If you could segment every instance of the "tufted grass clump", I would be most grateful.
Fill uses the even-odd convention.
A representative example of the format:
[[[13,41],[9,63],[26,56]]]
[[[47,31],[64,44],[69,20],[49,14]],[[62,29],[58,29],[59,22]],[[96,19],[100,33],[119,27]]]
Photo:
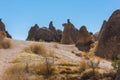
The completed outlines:
[[[11,48],[11,41],[8,39],[4,39],[4,40],[0,42],[0,49],[7,49]]]
[[[40,55],[46,55],[47,53],[46,49],[45,48],[42,44],[34,44],[30,45],[30,46],[25,48],[24,51],[28,53],[32,53]]]

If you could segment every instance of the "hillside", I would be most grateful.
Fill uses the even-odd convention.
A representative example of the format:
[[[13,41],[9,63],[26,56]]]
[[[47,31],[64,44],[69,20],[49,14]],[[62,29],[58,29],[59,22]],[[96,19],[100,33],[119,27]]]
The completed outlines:
[[[47,43],[49,42],[42,42],[26,41],[16,40],[5,38],[8,40],[10,40],[11,47],[7,49],[0,49],[0,64],[3,64],[0,67],[0,80],[4,80],[2,78],[2,76],[6,70],[8,68],[13,65],[17,63],[24,63],[26,59],[27,59],[29,63],[28,64],[30,63],[30,60],[33,60],[33,62],[36,62],[36,59],[40,59],[41,58],[37,57],[41,55],[25,52],[25,48],[30,46],[31,45],[38,44],[44,46],[45,48],[48,52],[52,51],[52,54],[53,52],[55,57],[54,64],[57,65],[62,64],[64,65],[69,64],[75,66],[75,65],[79,66],[77,65],[84,63],[82,62],[93,60],[93,62],[96,62],[97,58],[95,58],[91,57],[87,58],[84,56],[82,56],[84,54],[87,54],[88,53],[84,53],[83,52],[78,50],[75,46],[76,45],[65,45],[53,42]],[[100,66],[98,67],[105,71],[109,71],[112,70],[111,62],[107,61],[108,60],[98,59],[100,62],[98,66]],[[77,54],[81,54],[82,55],[80,56],[76,55]],[[83,54],[82,54],[80,53],[83,53]],[[11,80],[10,78],[9,80]]]

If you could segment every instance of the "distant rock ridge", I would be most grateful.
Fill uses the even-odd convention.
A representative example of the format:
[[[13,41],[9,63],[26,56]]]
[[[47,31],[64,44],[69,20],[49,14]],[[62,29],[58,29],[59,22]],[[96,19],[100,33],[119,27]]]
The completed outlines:
[[[85,26],[83,26],[79,29],[81,30],[76,29],[74,25],[71,23],[69,19],[68,18],[67,23],[62,24],[64,28],[64,30],[62,34],[62,36],[61,43],[64,44],[75,44],[78,49],[82,51],[89,51],[90,47],[90,46],[93,42],[92,36],[91,33],[88,32]]]
[[[49,25],[49,28],[44,27],[40,28],[36,23],[34,26],[32,26],[28,33],[28,35],[27,40],[31,40],[40,41],[41,40],[49,42],[53,41],[60,42],[61,38],[62,32],[61,30],[56,30],[54,26],[53,27],[53,22],[51,21]]]
[[[5,32],[7,37],[10,38],[12,38],[10,34],[8,32],[7,30],[6,32],[5,25],[2,21],[2,19],[0,19],[0,31],[4,31]]]
[[[52,20],[49,24],[49,27],[48,28],[44,27],[40,28],[36,23],[34,26],[32,26],[28,33],[27,41],[28,40],[32,40],[39,41],[41,40],[49,42],[53,41],[58,42],[60,42],[62,44],[76,44],[76,47],[80,50],[85,51],[89,51],[91,43],[92,43],[92,36],[91,38],[92,34],[91,33],[87,31],[86,27],[81,27],[79,31],[76,27],[75,29],[75,27],[70,21],[70,19],[67,19],[67,23],[62,24],[62,25],[64,28],[64,30],[63,31],[59,30],[55,30],[57,29],[54,27]]]
[[[104,21],[101,29],[99,35],[98,45],[95,52],[95,55],[105,58],[110,59],[114,59],[112,60],[117,59],[117,56],[120,55],[120,10],[117,10],[114,12],[113,13],[110,17],[108,21]]]

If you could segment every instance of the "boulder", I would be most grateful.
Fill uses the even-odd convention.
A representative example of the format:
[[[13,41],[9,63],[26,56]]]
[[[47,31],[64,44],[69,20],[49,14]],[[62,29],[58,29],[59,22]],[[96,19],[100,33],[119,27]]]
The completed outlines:
[[[89,51],[90,47],[90,46],[93,42],[92,37],[88,31],[87,30],[85,26],[82,26],[79,31],[79,33],[77,39],[76,46],[79,50],[84,51]]]
[[[8,32],[7,30],[6,32],[5,25],[0,18],[0,31],[1,31],[5,32],[7,37],[10,38],[12,38],[10,34]]]
[[[77,40],[78,32],[78,31],[70,21],[68,18],[67,23],[62,24],[64,28],[64,30],[62,34],[62,36],[61,43],[64,44],[75,44]]]
[[[103,25],[100,31],[99,36],[98,45],[95,52],[95,55],[98,56],[108,59],[113,59],[111,60],[117,59],[117,56],[120,55],[120,10],[116,10],[111,16],[108,21],[104,21]]]

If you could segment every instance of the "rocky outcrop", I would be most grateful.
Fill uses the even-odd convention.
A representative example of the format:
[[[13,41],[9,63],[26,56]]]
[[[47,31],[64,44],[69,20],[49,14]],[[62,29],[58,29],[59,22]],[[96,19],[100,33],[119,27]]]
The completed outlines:
[[[93,42],[92,38],[90,34],[87,30],[85,26],[82,26],[79,31],[78,38],[77,39],[76,46],[79,50],[84,51],[89,51],[90,47],[90,46]]]
[[[36,32],[35,37],[35,41],[40,41],[40,40],[49,42],[54,41],[55,41],[54,34],[51,30],[45,27],[41,28],[39,28]]]
[[[120,65],[119,65],[116,76],[115,80],[120,80]]]
[[[62,24],[64,28],[64,29],[63,33],[61,30],[55,30],[57,29],[53,26],[53,22],[51,21],[49,25],[49,28],[44,27],[40,28],[39,27],[37,24],[35,26],[31,27],[31,29],[29,31],[27,40],[31,40],[40,41],[40,40],[49,42],[53,41],[60,42],[63,44],[76,44],[76,47],[78,47],[78,49],[84,51],[88,51],[90,49],[90,45],[92,42],[93,33],[89,33],[86,28],[87,27],[82,26],[80,30],[76,29],[72,23],[71,23],[69,19],[68,18],[67,23]]]
[[[8,38],[12,38],[10,34],[6,31],[5,26],[5,25],[0,18],[0,31],[4,31],[6,34],[6,35]]]
[[[33,26],[32,26],[28,33],[27,41],[28,40],[35,40],[36,31],[39,30],[39,26],[36,24]]]
[[[99,32],[97,32],[93,34],[93,39],[94,41],[98,41],[99,37]]]
[[[31,27],[31,29],[29,31],[28,35],[27,40],[31,40],[40,41],[40,40],[50,42],[51,41],[55,41],[60,42],[62,33],[62,31],[54,29],[56,28],[54,27],[52,22],[50,22],[49,27],[49,28],[44,27],[40,28],[39,27],[36,23],[35,26]]]
[[[49,25],[49,29],[54,33],[53,36],[54,34],[55,41],[60,42],[62,35],[62,31],[60,30],[55,30],[57,29],[53,26],[53,22],[51,21]]]
[[[75,44],[77,41],[78,31],[70,21],[68,18],[67,23],[62,24],[64,28],[64,30],[62,34],[62,36],[61,43],[64,44]]]
[[[113,60],[117,58],[118,55],[120,55],[120,10],[116,10],[111,16],[108,21],[104,21],[103,25],[100,31],[98,45],[95,52],[95,55],[105,58],[109,59],[113,59]]]
[[[2,40],[6,37],[6,33],[4,31],[0,31],[0,42],[2,42]]]

